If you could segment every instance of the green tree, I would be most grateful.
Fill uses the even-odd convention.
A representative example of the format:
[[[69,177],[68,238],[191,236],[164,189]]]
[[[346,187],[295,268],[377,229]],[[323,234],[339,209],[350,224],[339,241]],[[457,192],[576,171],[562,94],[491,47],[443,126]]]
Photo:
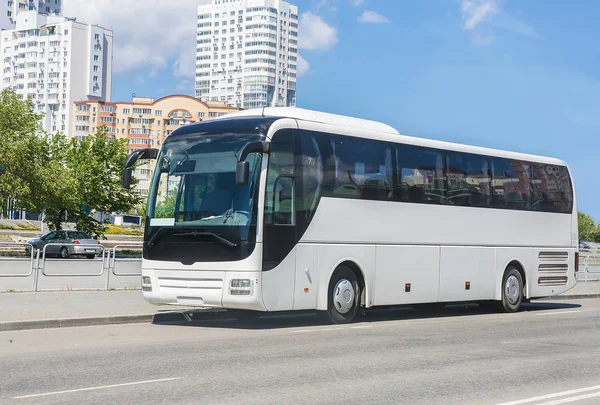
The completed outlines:
[[[71,144],[63,134],[57,134],[45,138],[41,143],[41,147],[37,159],[37,163],[40,167],[39,171],[40,175],[32,179],[32,185],[38,192],[30,198],[34,207],[45,213],[45,219],[50,229],[55,230],[61,230],[67,212],[75,212],[79,205],[79,195],[75,192],[77,185],[77,180],[68,164],[71,151]]]
[[[3,202],[9,199],[16,199],[17,208],[35,209],[37,207],[31,205],[31,198],[39,191],[31,185],[33,179],[40,178],[40,166],[37,161],[38,155],[43,147],[42,142],[44,135],[40,136],[41,131],[39,123],[42,116],[34,112],[33,104],[29,99],[24,100],[11,89],[0,91],[0,198]],[[2,210],[7,206],[2,203]]]
[[[124,190],[121,185],[121,171],[128,154],[126,140],[115,140],[108,137],[103,126],[97,133],[82,140],[73,139],[69,140],[61,133],[45,138],[41,143],[37,160],[40,174],[31,181],[38,192],[31,199],[34,206],[45,212],[49,229],[62,229],[67,212],[76,219],[76,228],[99,238],[107,231],[105,226],[90,216],[90,212],[128,212],[141,202],[139,196],[131,190]]]
[[[176,193],[172,193],[167,196],[161,201],[157,202],[156,207],[154,213],[154,218],[173,218],[175,214],[175,210],[177,194]]]
[[[589,241],[593,239],[596,231],[597,227],[593,219],[587,215],[583,213],[579,212],[578,215],[578,219],[579,239]]]
[[[92,219],[88,214],[88,210],[100,212],[129,212],[142,202],[140,196],[133,191],[134,187],[129,190],[123,189],[121,180],[122,168],[128,156],[127,140],[109,138],[106,131],[106,127],[100,127],[97,133],[92,135],[81,141],[72,140],[67,162],[67,166],[74,176],[75,184],[74,194],[78,196],[78,206],[73,212],[77,220],[77,228],[96,236],[102,236],[105,231],[104,225]]]

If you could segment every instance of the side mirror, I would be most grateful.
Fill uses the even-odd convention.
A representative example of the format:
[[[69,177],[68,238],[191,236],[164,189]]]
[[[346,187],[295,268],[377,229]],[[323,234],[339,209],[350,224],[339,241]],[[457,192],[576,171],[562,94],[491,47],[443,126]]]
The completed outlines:
[[[135,163],[140,159],[156,159],[159,153],[158,149],[150,148],[132,152],[128,157],[124,166],[122,174],[122,186],[126,189],[130,189],[132,181],[132,174]]]
[[[249,176],[249,163],[248,161],[244,161],[242,162],[238,162],[236,166],[236,185],[239,186],[244,186],[248,184]]]
[[[131,188],[132,180],[132,175],[133,169],[131,168],[127,168],[123,170],[122,185],[123,189],[129,189]]]

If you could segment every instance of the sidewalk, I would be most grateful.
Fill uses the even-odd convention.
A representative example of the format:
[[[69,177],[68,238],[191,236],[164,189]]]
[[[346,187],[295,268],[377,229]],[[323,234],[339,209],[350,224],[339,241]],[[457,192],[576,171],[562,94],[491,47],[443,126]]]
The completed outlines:
[[[109,324],[151,322],[158,319],[166,321],[187,319],[183,313],[187,312],[192,308],[165,306],[153,306],[145,301],[140,290],[118,291],[67,291],[8,293],[0,293],[0,331],[48,328],[71,326],[104,325]],[[547,297],[540,300],[554,300],[588,298],[600,298],[600,281],[592,281],[584,282],[580,281],[574,288],[559,296]],[[211,316],[208,311],[203,315]]]
[[[144,301],[141,290],[119,291],[66,291],[7,293],[0,293],[0,331],[59,327],[141,322],[151,322],[156,314],[185,311],[186,307],[154,306]]]

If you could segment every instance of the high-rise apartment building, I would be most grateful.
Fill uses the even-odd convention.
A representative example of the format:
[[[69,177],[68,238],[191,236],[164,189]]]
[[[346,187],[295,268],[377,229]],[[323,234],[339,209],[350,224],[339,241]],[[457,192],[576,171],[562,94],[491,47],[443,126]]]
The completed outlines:
[[[4,30],[15,28],[17,16],[22,12],[29,11],[34,11],[41,14],[52,15],[60,15],[62,12],[62,0],[4,0],[4,6],[0,5],[0,29]]]
[[[201,0],[203,4],[198,7],[196,79],[196,96],[204,101],[221,101],[233,106],[247,108],[256,108],[266,106],[294,106],[296,101],[296,79],[298,50],[298,7],[281,0]]]
[[[43,14],[35,10],[28,10],[18,13],[14,29],[0,31],[0,60],[2,67],[0,78],[0,88],[12,88],[24,98],[29,98],[33,101],[35,110],[43,114],[42,127],[50,133],[61,132],[71,136],[70,125],[74,101],[89,100],[110,100],[112,67],[113,36],[111,30],[60,16]],[[39,4],[54,4],[54,0],[40,1]]]

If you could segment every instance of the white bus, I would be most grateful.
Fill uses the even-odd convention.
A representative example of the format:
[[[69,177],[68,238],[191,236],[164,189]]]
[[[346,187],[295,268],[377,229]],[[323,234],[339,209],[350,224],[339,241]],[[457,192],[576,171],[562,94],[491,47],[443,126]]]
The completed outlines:
[[[575,286],[578,256],[578,222],[573,182],[566,164],[562,160],[404,136],[386,124],[295,108],[269,108],[236,112],[214,120],[181,127],[168,136],[160,148],[134,151],[125,164],[123,186],[129,188],[136,160],[157,158],[148,204],[142,264],[142,287],[144,298],[152,304],[228,308],[241,317],[253,317],[266,311],[325,310],[333,323],[352,322],[360,308],[409,304],[441,304],[455,302],[496,302],[503,311],[514,312],[529,298],[560,294]]]

